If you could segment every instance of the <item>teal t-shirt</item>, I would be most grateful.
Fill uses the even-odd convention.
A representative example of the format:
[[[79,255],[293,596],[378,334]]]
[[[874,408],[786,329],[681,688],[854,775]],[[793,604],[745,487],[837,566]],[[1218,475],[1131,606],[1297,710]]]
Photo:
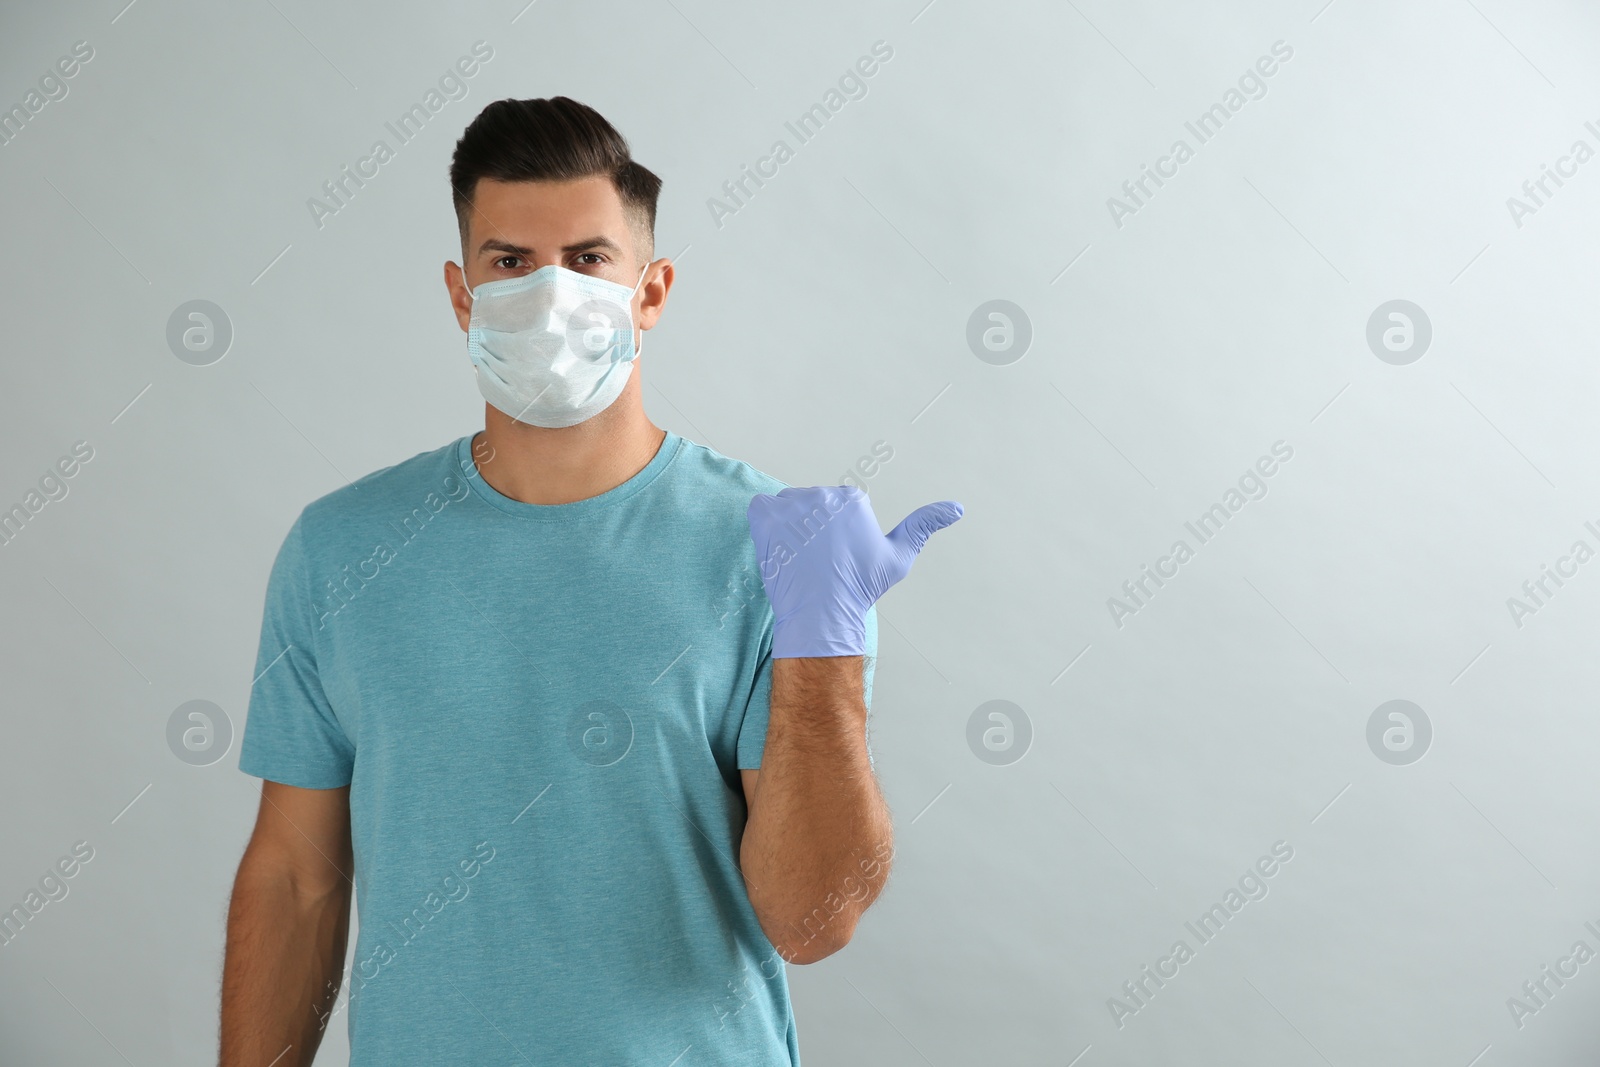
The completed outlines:
[[[352,1067],[440,1063],[705,1067],[800,1064],[785,967],[758,923],[736,862],[747,813],[738,769],[761,766],[769,712],[773,614],[759,576],[745,512],[752,495],[785,487],[759,470],[668,432],[655,457],[631,479],[596,497],[561,505],[531,505],[499,494],[476,472],[472,434],[374,473],[307,505],[290,528],[272,568],[239,768],[254,776],[308,789],[349,785],[359,937],[336,1015],[347,1010]],[[877,643],[876,610],[867,615],[865,677],[868,703]]]

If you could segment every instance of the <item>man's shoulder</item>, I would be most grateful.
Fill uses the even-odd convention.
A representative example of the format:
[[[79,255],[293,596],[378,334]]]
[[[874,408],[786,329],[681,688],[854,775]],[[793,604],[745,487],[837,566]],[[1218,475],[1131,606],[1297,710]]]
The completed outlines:
[[[709,446],[683,438],[682,476],[698,492],[713,496],[721,494],[745,504],[757,493],[775,494],[789,485],[745,461],[728,456]]]
[[[415,508],[438,508],[437,499],[460,498],[467,482],[457,460],[463,439],[458,437],[436,448],[417,453],[409,458],[371,472],[317,498],[304,507],[300,520],[323,532],[376,515],[391,516],[396,510],[409,511]]]

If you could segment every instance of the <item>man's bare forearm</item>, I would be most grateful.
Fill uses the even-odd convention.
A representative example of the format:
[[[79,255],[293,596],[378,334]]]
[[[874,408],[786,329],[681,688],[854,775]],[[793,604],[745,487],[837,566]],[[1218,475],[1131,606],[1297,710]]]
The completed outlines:
[[[892,855],[892,822],[868,759],[865,741],[866,710],[863,689],[863,656],[774,659],[769,722],[756,797],[741,841],[741,865],[758,919],[776,949],[794,962],[815,962],[847,943],[861,915],[883,889]]]
[[[347,882],[321,894],[298,891],[291,877],[278,870],[255,869],[247,855],[236,880],[229,910],[221,997],[220,1067],[310,1067],[339,988],[347,944],[351,887]]]

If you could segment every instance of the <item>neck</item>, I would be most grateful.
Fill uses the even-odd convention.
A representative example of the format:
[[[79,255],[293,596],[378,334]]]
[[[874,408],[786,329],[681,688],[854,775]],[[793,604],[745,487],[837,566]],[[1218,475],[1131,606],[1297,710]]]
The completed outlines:
[[[623,398],[609,408],[577,426],[553,429],[518,422],[487,404],[485,430],[471,441],[473,456],[487,456],[476,460],[479,473],[491,487],[505,496],[525,503],[547,505],[570,503],[600,495],[633,477],[654,458],[665,438],[665,431],[653,425],[638,406],[621,409]]]

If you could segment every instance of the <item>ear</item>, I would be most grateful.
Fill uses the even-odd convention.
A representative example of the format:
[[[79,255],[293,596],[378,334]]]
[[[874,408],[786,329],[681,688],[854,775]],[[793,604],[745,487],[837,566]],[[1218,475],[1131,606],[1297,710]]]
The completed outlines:
[[[463,268],[448,260],[444,265],[444,280],[449,298],[461,330],[465,333],[469,327],[472,302]]]
[[[664,258],[653,262],[647,270],[636,299],[639,306],[637,324],[641,330],[653,328],[665,309],[668,294],[675,279],[675,271],[670,259]]]

